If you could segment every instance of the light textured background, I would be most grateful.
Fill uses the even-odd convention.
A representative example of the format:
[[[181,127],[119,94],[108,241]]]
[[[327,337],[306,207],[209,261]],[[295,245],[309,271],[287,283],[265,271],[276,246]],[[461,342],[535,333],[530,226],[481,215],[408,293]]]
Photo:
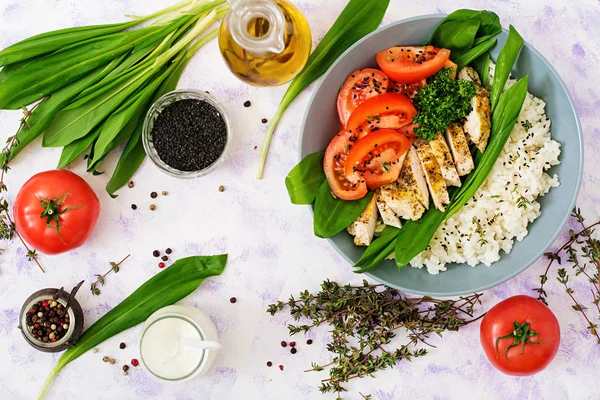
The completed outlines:
[[[158,271],[151,250],[173,247],[175,258],[196,254],[230,253],[230,262],[223,276],[208,281],[185,302],[201,307],[212,316],[225,347],[208,375],[182,386],[157,385],[139,367],[123,378],[119,365],[136,356],[135,344],[139,326],[100,345],[101,353],[84,355],[61,373],[47,398],[52,399],[223,399],[325,399],[316,388],[325,374],[301,372],[313,361],[325,362],[328,356],[323,346],[328,333],[323,330],[309,336],[316,341],[309,348],[299,336],[299,354],[292,355],[278,343],[287,338],[286,318],[272,318],[264,312],[268,304],[304,289],[316,290],[324,278],[347,282],[361,279],[350,271],[350,267],[325,241],[314,238],[308,209],[290,205],[283,182],[287,172],[295,164],[298,132],[311,90],[307,90],[289,109],[275,134],[265,180],[254,180],[260,144],[266,127],[260,120],[272,116],[285,89],[252,89],[233,78],[220,59],[216,42],[211,43],[192,60],[179,86],[208,90],[224,103],[234,122],[234,142],[225,164],[208,177],[193,181],[178,181],[164,176],[147,161],[135,177],[136,188],[122,190],[117,200],[110,199],[103,190],[108,176],[86,177],[100,196],[103,211],[93,237],[84,247],[67,255],[40,258],[49,272],[44,275],[25,259],[24,251],[14,243],[2,244],[8,250],[0,259],[0,399],[33,399],[57,357],[30,349],[16,328],[18,309],[29,294],[43,287],[70,287],[108,269],[108,262],[133,254],[117,276],[111,275],[100,297],[92,297],[86,284],[78,298],[86,312],[87,327]],[[561,323],[563,338],[558,356],[548,370],[529,378],[513,378],[495,372],[479,348],[478,323],[444,337],[430,355],[379,374],[377,378],[351,382],[346,399],[360,399],[359,391],[372,394],[374,399],[600,399],[600,347],[587,335],[580,316],[571,310],[567,297],[552,277],[548,286],[551,304]],[[500,14],[504,26],[512,24],[557,67],[574,97],[583,123],[586,146],[586,171],[579,204],[590,219],[599,215],[598,168],[600,121],[597,112],[600,101],[598,62],[600,34],[600,3],[596,0],[485,0],[414,0],[408,1],[392,0],[383,24],[407,17],[464,8],[488,8]],[[158,0],[0,0],[0,48],[37,33],[65,27],[121,21],[124,14],[146,14],[172,3]],[[18,189],[32,174],[55,167],[60,152],[33,145],[15,162],[7,180],[12,201]],[[322,37],[345,5],[345,0],[296,0],[312,27],[315,43]],[[517,278],[486,292],[483,308],[487,309],[500,300],[516,294],[531,294],[545,265],[541,260]],[[20,113],[0,111],[0,142],[17,129]],[[149,212],[150,192],[168,190],[170,197],[156,199],[157,211]],[[116,357],[119,363],[111,367],[100,360],[104,354]],[[265,366],[266,361],[285,365],[285,372]],[[84,175],[83,163],[78,161],[72,170]],[[129,344],[126,350],[117,349],[121,340]],[[107,162],[109,171],[117,159],[113,156]],[[237,296],[237,304],[229,304],[229,297]],[[136,212],[129,209],[132,202],[140,207]],[[226,187],[225,193],[218,193],[219,184]],[[252,108],[241,106],[250,98]]]

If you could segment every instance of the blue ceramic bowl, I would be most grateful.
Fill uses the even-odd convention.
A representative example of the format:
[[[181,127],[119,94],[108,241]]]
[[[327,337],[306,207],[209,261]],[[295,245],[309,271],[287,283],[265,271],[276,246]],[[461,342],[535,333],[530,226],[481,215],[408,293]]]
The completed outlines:
[[[529,226],[529,235],[521,242],[516,242],[510,254],[504,254],[501,259],[490,267],[480,265],[474,268],[466,264],[448,264],[448,270],[438,275],[430,275],[425,268],[419,269],[408,267],[398,271],[394,262],[389,259],[366,275],[393,288],[416,294],[442,296],[452,296],[472,293],[493,287],[519,274],[539,258],[555,240],[564,226],[575,203],[581,181],[583,168],[583,155],[581,126],[570,94],[556,71],[544,57],[530,45],[526,43],[513,70],[513,79],[529,75],[529,91],[547,103],[546,113],[552,122],[551,136],[562,144],[561,163],[550,171],[559,175],[561,185],[539,199],[541,206],[541,216]],[[299,151],[300,160],[310,153],[324,150],[339,127],[336,105],[338,90],[349,75],[357,69],[376,66],[375,59],[376,52],[401,44],[409,45],[426,41],[434,29],[445,16],[439,15],[429,15],[403,20],[386,26],[365,37],[344,53],[330,69],[317,86],[308,106],[301,131]],[[331,244],[353,265],[362,255],[364,248],[355,247],[351,238],[345,231],[330,239]],[[491,52],[493,60],[497,57],[509,34],[505,31],[498,35],[498,42]]]

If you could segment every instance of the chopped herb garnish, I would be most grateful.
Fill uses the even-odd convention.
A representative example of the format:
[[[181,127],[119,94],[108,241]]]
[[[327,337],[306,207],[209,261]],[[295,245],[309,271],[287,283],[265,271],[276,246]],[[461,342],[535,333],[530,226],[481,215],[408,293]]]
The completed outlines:
[[[413,122],[419,125],[414,131],[419,136],[425,140],[430,141],[439,133],[445,131],[449,124],[465,117],[471,110],[470,100],[476,95],[475,85],[473,82],[459,79],[457,80],[450,78],[453,68],[444,68],[435,75],[427,80],[427,84],[422,89],[415,97],[414,104],[419,114],[413,118]]]
[[[521,122],[521,126],[527,131],[529,131],[532,127],[532,125],[530,121],[528,120],[526,120]]]
[[[532,204],[528,199],[523,196],[520,196],[517,200],[517,207],[525,209]]]

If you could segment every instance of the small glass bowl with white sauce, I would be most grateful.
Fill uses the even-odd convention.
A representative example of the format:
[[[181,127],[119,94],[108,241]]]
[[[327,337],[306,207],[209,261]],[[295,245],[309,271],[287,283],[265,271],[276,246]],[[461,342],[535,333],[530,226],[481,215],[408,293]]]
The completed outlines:
[[[218,348],[204,349],[187,346],[181,343],[181,338],[214,342],[218,341],[217,330],[208,315],[198,309],[182,305],[172,305],[159,310],[149,317],[142,328],[138,342],[140,361],[144,367],[155,380],[165,383],[185,383],[207,372],[216,357]]]

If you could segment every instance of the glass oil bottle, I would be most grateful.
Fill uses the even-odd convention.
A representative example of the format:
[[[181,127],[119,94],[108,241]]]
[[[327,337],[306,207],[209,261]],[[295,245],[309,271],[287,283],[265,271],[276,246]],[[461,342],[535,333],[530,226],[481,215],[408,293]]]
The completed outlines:
[[[286,0],[229,0],[233,7],[224,19],[220,29],[219,40],[220,50],[225,62],[233,73],[241,80],[251,85],[258,86],[274,86],[281,85],[293,79],[303,68],[310,54],[312,45],[312,37],[308,23],[302,13],[292,4]]]

